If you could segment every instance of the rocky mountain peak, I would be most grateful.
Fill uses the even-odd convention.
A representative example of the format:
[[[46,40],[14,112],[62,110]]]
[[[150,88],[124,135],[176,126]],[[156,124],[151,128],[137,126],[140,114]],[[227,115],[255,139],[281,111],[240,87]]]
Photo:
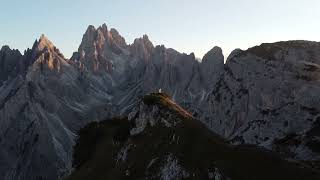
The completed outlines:
[[[135,39],[133,45],[143,45],[147,47],[154,47],[152,43],[149,39],[148,35],[144,34],[142,37],[138,38]]]
[[[11,49],[9,46],[5,45],[4,47],[3,45],[0,51],[0,85],[1,85],[3,81],[7,80],[9,77],[14,78],[19,72],[19,63],[22,56],[19,50]]]
[[[210,51],[206,53],[202,59],[201,65],[200,65],[203,78],[207,82],[207,86],[212,88],[212,86],[216,83],[223,71],[224,65],[224,57],[222,51],[223,50],[219,47],[215,46],[215,47],[210,50]]]
[[[63,59],[64,59],[64,57],[63,55],[55,45],[43,34],[42,34],[39,39],[35,41],[32,48],[30,52],[31,52],[31,57],[28,57],[34,60],[38,58],[40,56],[46,54],[45,56],[49,57],[49,54],[53,55],[58,56]]]
[[[195,54],[193,52],[188,55],[192,58],[190,59],[195,59]]]
[[[174,120],[176,120],[175,116],[181,117],[189,119],[193,118],[191,114],[182,108],[173,101],[170,96],[164,93],[151,93],[151,94],[144,96],[140,104],[130,113],[128,118],[130,121],[134,121],[135,127],[129,132],[134,135],[141,133],[147,126],[149,123],[151,126],[155,126],[159,124],[163,124],[164,126],[169,127],[175,126],[179,122]],[[174,112],[170,118],[163,119],[162,117],[167,111]]]
[[[96,29],[93,25],[89,25],[87,28],[86,33],[85,31],[85,35],[88,35],[93,33],[97,30]]]
[[[89,25],[87,29],[82,38],[81,45],[80,43],[79,51],[80,53],[80,51],[90,47],[91,46],[92,46],[96,38],[96,31],[97,31],[93,25]]]
[[[63,55],[49,39],[43,34],[42,34],[39,39],[35,41],[31,51],[26,53],[24,59],[25,63],[30,65],[33,64],[32,66],[33,74],[36,72],[42,72],[40,73],[53,71],[57,72],[61,72],[60,71],[62,64],[67,65],[67,63]]]
[[[2,46],[0,51],[5,52],[11,51],[10,47],[7,45],[3,45],[5,46]]]
[[[153,53],[154,49],[154,47],[152,43],[147,35],[142,35],[144,36],[140,38],[136,38],[133,43],[130,47],[131,53],[140,58],[141,59],[145,60],[149,60],[152,53]]]
[[[202,60],[203,63],[208,63],[214,61],[219,61],[215,63],[223,63],[224,59],[223,52],[222,54],[222,49],[220,47],[216,46],[214,47],[211,50],[205,54]]]
[[[150,41],[148,35],[146,34],[145,33],[142,37],[142,39],[146,42]]]
[[[78,66],[83,70],[85,69],[95,73],[102,72],[107,72],[111,73],[113,70],[113,62],[109,61],[116,56],[123,54],[127,47],[127,45],[124,38],[120,35],[116,29],[112,28],[109,31],[106,24],[103,24],[96,29],[94,26],[90,25],[83,36],[82,41],[78,49],[78,52],[73,53],[71,60],[72,62],[76,62],[77,66]]]
[[[93,25],[88,26],[87,30],[83,36],[81,44],[79,48],[79,52],[83,50],[86,51],[91,51],[95,52],[97,49],[97,53],[101,55],[102,51],[108,50],[115,51],[119,51],[119,48],[124,48],[127,46],[125,40],[119,33],[116,29],[112,28],[111,28],[109,32],[107,25],[103,24],[96,29]]]
[[[33,48],[35,48],[35,50],[39,51],[43,51],[45,49],[51,50],[55,50],[56,49],[52,42],[43,34],[42,34],[39,39],[40,40],[36,40],[36,41]]]
[[[103,32],[105,34],[109,33],[108,32],[108,28],[106,24],[104,23],[100,26],[99,27],[97,30],[99,30]]]
[[[110,31],[111,36],[115,44],[116,44],[120,47],[122,48],[126,48],[127,44],[125,40],[119,33],[115,28],[111,28]]]
[[[13,56],[22,56],[22,55],[19,50],[15,49],[11,49],[8,45],[5,45],[1,47],[0,52],[1,55],[4,56],[8,55]]]
[[[238,48],[234,50],[229,54],[229,55],[227,59],[227,62],[234,57],[238,55],[244,51]]]

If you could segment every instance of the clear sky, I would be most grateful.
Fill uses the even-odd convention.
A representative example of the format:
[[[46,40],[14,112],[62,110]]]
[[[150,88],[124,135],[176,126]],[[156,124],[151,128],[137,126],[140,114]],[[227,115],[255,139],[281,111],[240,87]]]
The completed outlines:
[[[57,46],[66,57],[70,57],[73,51],[77,50],[87,26],[91,24],[97,26],[105,23],[110,27],[114,27],[124,36],[129,44],[136,38],[146,33],[154,44],[163,44],[179,51],[188,53],[195,52],[197,57],[201,57],[214,46],[219,46],[223,48],[224,54],[228,54],[235,48],[243,49],[266,42],[273,42],[283,40],[303,39],[307,40],[320,41],[320,0],[156,0],[49,0],[0,0],[0,46],[7,44],[11,47],[22,51],[33,44],[34,40],[44,33]]]

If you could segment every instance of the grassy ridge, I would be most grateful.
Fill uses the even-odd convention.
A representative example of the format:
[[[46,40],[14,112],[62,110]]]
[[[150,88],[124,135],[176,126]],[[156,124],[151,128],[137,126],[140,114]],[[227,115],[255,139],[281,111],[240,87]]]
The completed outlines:
[[[125,118],[121,119],[116,119],[90,124],[80,132],[80,138],[75,148],[74,162],[75,170],[73,174],[67,179],[71,180],[94,179],[144,179],[148,177],[152,179],[158,179],[159,169],[163,166],[165,158],[170,154],[174,155],[190,175],[188,179],[208,179],[208,171],[217,168],[221,170],[224,175],[234,180],[269,180],[280,179],[301,180],[305,179],[310,180],[319,180],[320,176],[319,172],[308,169],[299,164],[294,163],[290,163],[282,159],[276,154],[267,151],[253,146],[232,146],[208,129],[198,121],[187,116],[177,105],[173,104],[169,97],[163,94],[151,94],[143,99],[144,103],[150,105],[158,105],[178,115],[173,117],[183,120],[177,126],[170,128],[164,126],[160,124],[156,126],[146,128],[144,132],[136,136],[130,136],[129,133],[131,126],[130,122]],[[125,161],[120,161],[116,158],[121,148],[130,146]],[[150,165],[151,160],[155,160],[151,167]]]

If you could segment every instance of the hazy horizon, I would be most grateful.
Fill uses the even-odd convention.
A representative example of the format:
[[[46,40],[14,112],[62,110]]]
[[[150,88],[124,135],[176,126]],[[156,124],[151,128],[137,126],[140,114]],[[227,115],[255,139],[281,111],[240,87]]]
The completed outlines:
[[[93,24],[96,28],[104,23],[110,28],[116,28],[129,45],[135,39],[146,33],[155,46],[163,44],[167,47],[176,49],[180,52],[189,53],[194,52],[199,59],[214,46],[222,47],[225,57],[236,48],[246,49],[264,43],[291,40],[301,40],[320,41],[320,24],[316,23],[320,16],[318,9],[320,2],[315,0],[309,0],[302,2],[295,0],[285,0],[280,2],[273,0],[267,2],[263,1],[244,0],[240,3],[227,0],[222,2],[214,0],[188,1],[177,0],[173,2],[168,0],[154,2],[143,0],[134,2],[125,0],[116,2],[99,0],[85,1],[42,1],[34,0],[23,2],[15,0],[2,3],[5,8],[0,12],[2,28],[0,28],[0,46],[7,45],[22,52],[27,48],[32,46],[34,41],[44,34],[55,44],[66,57],[70,58],[73,52],[77,50],[81,42],[82,36],[88,26]]]

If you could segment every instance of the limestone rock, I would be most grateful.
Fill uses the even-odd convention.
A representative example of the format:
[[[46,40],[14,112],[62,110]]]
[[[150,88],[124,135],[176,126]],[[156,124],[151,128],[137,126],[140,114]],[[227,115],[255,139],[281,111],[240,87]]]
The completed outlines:
[[[133,44],[131,45],[130,46],[130,52],[135,56],[136,56],[141,59],[146,61],[150,60],[152,54],[154,50],[154,47],[152,43],[149,39],[147,35],[145,35],[141,38],[139,38],[135,39]]]
[[[320,100],[317,95],[320,89],[319,79],[320,75],[319,62],[320,64],[320,44],[315,42],[299,41],[290,41],[268,44],[263,44],[259,46],[251,48],[246,51],[239,51],[235,54],[230,56],[224,66],[224,74],[216,84],[208,97],[207,101],[209,105],[207,112],[211,112],[211,126],[213,130],[228,138],[234,143],[257,144],[272,149],[274,142],[284,138],[291,134],[301,135],[311,130],[314,126],[320,113],[318,106]],[[305,157],[315,160],[320,157],[316,149],[306,146],[303,140],[299,144],[304,150],[293,152],[295,158]],[[300,154],[304,151],[304,156]]]

